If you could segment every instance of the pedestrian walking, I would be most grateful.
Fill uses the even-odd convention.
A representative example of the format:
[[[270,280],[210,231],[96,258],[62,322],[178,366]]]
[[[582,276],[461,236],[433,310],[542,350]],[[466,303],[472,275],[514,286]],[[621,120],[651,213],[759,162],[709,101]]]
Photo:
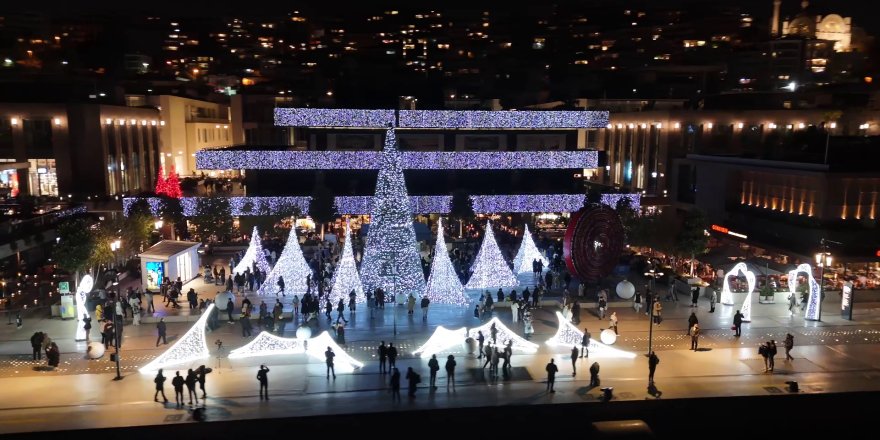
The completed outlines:
[[[167,327],[163,316],[156,324],[158,336],[157,338],[156,345],[158,347],[161,340],[164,345],[167,345],[167,339],[166,337]]]
[[[388,352],[388,348],[385,344],[385,341],[381,341],[381,342],[378,348],[379,363],[380,369],[380,374],[387,374],[388,372],[386,364],[387,364]]]
[[[710,309],[709,313],[714,313],[715,309],[715,306],[717,302],[717,292],[714,288],[710,287],[711,291],[710,300]]]
[[[414,399],[417,387],[417,384],[421,382],[420,375],[413,370],[412,367],[408,367],[408,369],[405,378],[408,382],[408,396]]]
[[[485,361],[482,367],[484,370],[487,366],[491,365],[491,361],[493,350],[491,345],[485,345],[483,353],[485,357]]]
[[[260,365],[259,369],[257,373],[256,377],[259,383],[260,400],[269,400],[268,391],[268,373],[271,370],[264,365]]]
[[[688,324],[687,331],[686,335],[690,335],[694,325],[698,324],[698,319],[695,313],[696,312],[691,312],[690,316],[688,318]]]
[[[483,354],[485,337],[482,333],[482,331],[478,331],[477,338],[476,337],[478,344],[478,359],[482,358]]]
[[[653,384],[654,380],[654,376],[656,368],[660,361],[654,351],[651,351],[649,355],[648,361],[649,367],[649,384]]]
[[[787,361],[793,360],[793,358],[790,354],[790,352],[793,348],[794,340],[792,333],[787,333],[784,342],[784,346],[786,358],[784,359]]]
[[[430,300],[426,294],[421,300],[420,305],[421,311],[422,309],[422,319],[425,320],[427,319]]]
[[[343,314],[344,310],[344,302],[342,298],[339,298],[337,305],[337,314],[338,312],[337,323],[341,318],[345,323],[349,322],[344,318]]]
[[[637,291],[634,295],[633,306],[634,309],[637,314],[640,312],[642,301],[641,293]]]
[[[612,312],[609,319],[610,328],[614,331],[615,334],[618,334],[618,318],[616,314],[616,312]]]
[[[396,360],[398,356],[398,352],[396,346],[395,348],[393,343],[389,343],[388,352],[388,357],[389,367],[394,368],[396,367]]]
[[[590,368],[590,387],[596,387],[600,386],[599,372],[600,368],[598,362],[594,362]]]
[[[796,297],[794,293],[790,293],[788,297],[789,303],[789,305],[788,309],[791,315],[795,315],[797,306],[797,301]]]
[[[733,318],[733,326],[734,326],[733,330],[735,330],[735,334],[736,338],[741,336],[741,331],[743,319],[743,316],[738,309],[736,311]]]
[[[545,368],[547,375],[547,391],[551,393],[555,393],[554,387],[555,381],[555,376],[558,371],[558,368],[553,357],[550,361]]]
[[[214,371],[210,368],[208,368],[204,365],[200,365],[196,371],[197,375],[197,380],[200,389],[202,393],[202,400],[206,399],[206,390],[205,386],[206,380],[206,375]]]
[[[162,396],[165,403],[169,402],[164,392],[164,384],[166,380],[165,376],[163,374],[163,370],[159,369],[155,378],[154,377],[155,388],[154,401],[159,403],[158,396],[161,393]]]
[[[589,347],[591,338],[591,334],[585,326],[581,342],[581,355],[580,357],[584,358],[588,358],[589,354]]]
[[[176,406],[180,408],[183,404],[183,398],[184,400],[183,390],[185,382],[179,371],[176,371],[176,375],[172,380],[172,385],[174,389],[175,393]]]
[[[656,300],[653,302],[652,315],[654,322],[654,324],[659,325],[662,320],[662,306],[660,301]]]
[[[698,347],[698,343],[700,334],[700,329],[699,324],[695,323],[690,330],[691,338],[691,350],[697,351]]]
[[[576,366],[577,360],[579,357],[579,351],[577,346],[576,345],[572,347],[571,353],[572,375],[573,378],[576,374]]]
[[[765,373],[769,371],[769,354],[768,347],[766,343],[761,343],[759,347],[758,353],[762,356],[765,368],[764,371]]]
[[[399,371],[396,367],[391,367],[390,386],[390,391],[392,395],[392,401],[400,401],[400,383],[401,375]]]
[[[429,385],[431,390],[436,390],[436,381],[437,373],[439,370],[439,363],[436,357],[435,353],[431,358],[428,363],[429,373]]]
[[[90,331],[92,327],[92,323],[91,325],[92,320],[87,314],[83,314],[83,327],[86,335],[85,340],[88,342],[90,339],[89,334],[90,336]]]
[[[327,370],[327,379],[329,379],[331,374],[334,380],[336,379],[334,364],[334,360],[335,354],[332,349],[332,348],[328,346],[325,352],[325,359]]]
[[[446,365],[445,363],[445,368],[447,375],[447,390],[449,392],[450,384],[454,392],[455,388],[455,368],[457,364],[453,355],[448,355]]]

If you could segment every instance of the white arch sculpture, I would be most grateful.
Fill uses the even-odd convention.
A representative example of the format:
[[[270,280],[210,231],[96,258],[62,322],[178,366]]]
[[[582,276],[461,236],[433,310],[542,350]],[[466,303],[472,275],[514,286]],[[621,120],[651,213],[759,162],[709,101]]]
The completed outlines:
[[[790,293],[797,296],[797,286],[796,282],[798,273],[807,273],[810,294],[805,314],[805,319],[817,321],[820,319],[821,311],[821,297],[820,286],[813,276],[812,268],[810,264],[803,263],[797,266],[797,268],[788,272],[788,284]]]
[[[756,278],[753,272],[749,271],[745,262],[739,262],[724,276],[723,283],[723,287],[721,297],[722,304],[729,305],[734,305],[733,293],[730,288],[728,279],[731,275],[736,276],[741,273],[745,276],[747,280],[748,290],[741,312],[744,322],[750,322],[750,318],[752,294],[756,286]]]
[[[77,314],[76,318],[77,322],[77,327],[75,337],[75,341],[85,341],[87,338],[84,324],[83,317],[89,315],[86,304],[88,293],[93,289],[94,281],[91,275],[85,275],[82,279],[78,286],[76,296],[77,306],[76,304]]]

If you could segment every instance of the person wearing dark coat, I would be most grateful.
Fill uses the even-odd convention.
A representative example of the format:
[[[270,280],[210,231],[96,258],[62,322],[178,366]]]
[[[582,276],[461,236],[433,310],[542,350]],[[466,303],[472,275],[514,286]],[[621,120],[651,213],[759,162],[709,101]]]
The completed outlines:
[[[85,338],[87,342],[90,340],[89,336],[92,326],[91,322],[92,320],[88,315],[84,314],[83,317],[84,329],[86,334],[86,338]]]
[[[167,327],[163,317],[157,323],[157,329],[158,335],[156,343],[157,348],[159,346],[159,342],[162,341],[163,344],[167,345],[167,341],[166,336]]]
[[[391,368],[395,368],[396,366],[396,360],[398,356],[398,352],[396,346],[395,348],[393,343],[389,343],[388,352],[388,357],[389,367]]]
[[[649,383],[653,384],[654,380],[654,376],[657,365],[660,361],[654,351],[651,351],[648,359],[649,363]]]
[[[256,377],[259,382],[260,388],[260,400],[269,400],[268,393],[268,379],[267,375],[270,370],[264,365],[260,365],[260,369],[259,369]]]
[[[378,348],[378,353],[380,364],[380,374],[384,373],[388,374],[387,363],[388,353],[388,349],[384,341],[382,341]]]
[[[743,319],[743,315],[739,312],[741,311],[737,310],[733,318],[733,322],[735,331],[735,336],[740,338],[741,334],[741,330]]]
[[[55,342],[51,342],[47,348],[46,351],[47,360],[47,364],[51,367],[57,367],[60,362],[60,352],[59,348]],[[775,351],[775,345],[774,348]]]
[[[176,371],[176,375],[172,380],[172,385],[175,391],[175,398],[177,407],[182,407],[184,398],[183,391],[185,382],[184,378],[181,376],[179,371]]]
[[[551,393],[555,393],[554,387],[555,381],[555,376],[558,371],[558,368],[555,363],[555,360],[551,358],[550,362],[547,365],[545,369],[547,372],[547,391]]]
[[[34,361],[42,360],[42,343],[45,336],[44,332],[35,332],[31,337],[30,342],[31,342],[33,358]]]
[[[429,381],[429,385],[431,390],[436,390],[436,381],[437,373],[440,369],[439,362],[436,357],[435,353],[428,362],[429,371],[430,371]]]
[[[594,362],[590,368],[590,376],[591,374],[590,383],[591,387],[600,385],[599,373],[600,367],[598,362]]]
[[[392,395],[392,401],[396,400],[400,402],[400,382],[401,376],[399,370],[395,367],[391,367],[390,386],[390,391]]]
[[[206,397],[205,383],[206,381],[206,375],[214,371],[210,368],[208,368],[204,365],[200,365],[196,371],[197,375],[197,381],[202,392],[202,399],[204,400]]]
[[[227,302],[226,309],[228,316],[228,322],[232,323],[233,322],[234,322],[233,314],[234,310],[234,303],[230,297]]]
[[[412,367],[408,367],[408,369],[405,378],[408,382],[408,395],[410,398],[414,398],[416,393],[417,385],[421,380],[420,375],[413,370]]]
[[[193,369],[189,369],[186,377],[185,382],[190,400],[188,404],[193,405],[193,400],[195,397],[195,404],[198,405],[198,395],[196,391],[197,376]]]
[[[154,396],[154,401],[159,403],[158,396],[160,392],[163,397],[164,402],[166,403],[169,401],[165,395],[164,390],[164,384],[166,380],[165,376],[163,374],[163,370],[159,369],[157,374],[154,380],[156,390]]]
[[[455,368],[457,364],[453,355],[448,355],[446,365],[445,363],[445,368],[447,375],[447,392],[451,384],[452,389],[455,390]]]
[[[572,347],[571,354],[571,362],[573,371],[572,372],[572,377],[576,376],[576,363],[580,353],[577,346],[576,345]]]
[[[691,313],[688,319],[688,326],[687,335],[690,335],[691,331],[691,330],[695,324],[698,324],[698,319],[694,312],[691,312]]]

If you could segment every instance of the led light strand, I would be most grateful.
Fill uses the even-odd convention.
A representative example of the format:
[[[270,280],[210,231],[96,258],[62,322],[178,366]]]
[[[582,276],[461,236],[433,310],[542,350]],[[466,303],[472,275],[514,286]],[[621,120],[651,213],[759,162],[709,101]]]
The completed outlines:
[[[447,329],[442,326],[438,326],[430,338],[421,346],[412,353],[423,358],[429,358],[433,355],[457,346],[460,347],[465,341],[467,337],[467,329],[464,327],[454,330]]]
[[[584,334],[561,314],[557,310],[556,315],[559,325],[556,334],[544,343],[549,346],[569,348],[575,346],[580,348]],[[590,358],[621,358],[632,359],[636,357],[635,353],[628,352],[608,346],[591,338],[588,346]]]
[[[425,293],[432,302],[436,303],[462,305],[467,304],[468,300],[464,293],[464,288],[453,266],[448,254],[444,237],[444,232],[442,224],[442,219],[438,219],[437,230],[437,236],[431,270],[426,285]]]
[[[201,360],[209,357],[209,353],[206,340],[205,331],[205,324],[216,304],[210,304],[197,322],[176,342],[167,350],[155,359],[143,367],[138,370],[142,373],[149,373],[174,365]]]
[[[290,196],[288,197],[228,197],[231,215],[238,216],[273,215],[281,214],[288,215],[294,207],[304,213],[308,212],[311,198],[307,196]],[[184,216],[189,217],[196,215],[198,202],[203,197],[184,197],[179,199],[182,207]],[[157,197],[144,198],[150,206],[151,211],[154,216],[159,216],[161,200]],[[132,204],[143,199],[135,197],[123,198],[123,212],[127,217]]]
[[[466,286],[467,289],[476,289],[497,288],[514,287],[518,286],[518,281],[515,275],[511,271],[500,250],[495,239],[491,226],[491,222],[487,221],[486,227],[482,244],[474,261],[472,268],[472,274]]]
[[[529,353],[533,353],[537,351],[538,345],[528,341],[518,335],[503,324],[497,317],[493,317],[492,319],[482,326],[474,328],[468,330],[468,337],[476,339],[479,331],[484,335],[487,344],[491,345],[491,328],[494,323],[497,331],[497,346],[500,348],[506,346],[508,341],[512,341],[512,348],[518,350]]]
[[[601,128],[608,126],[609,112],[605,111],[481,111],[459,110],[399,110],[399,126],[409,128],[445,128],[468,129],[497,129],[508,128],[531,129]]]
[[[278,337],[268,332],[263,331],[251,342],[237,349],[233,350],[229,353],[228,358],[233,359],[242,359],[260,356],[301,354],[305,353],[305,348],[302,340]]]
[[[308,108],[275,108],[275,126],[312,127],[358,127],[383,128],[395,123],[395,111],[384,109],[330,109]]]
[[[538,249],[529,230],[527,223],[524,228],[523,238],[521,244],[513,262],[514,273],[529,273],[533,272],[532,268],[532,264],[536,259],[542,261],[545,268],[549,268],[549,262]]]
[[[334,305],[341,298],[346,304],[349,299],[349,294],[353,289],[356,294],[356,302],[361,303],[366,301],[364,290],[353,253],[350,229],[350,225],[346,223],[344,243],[342,255],[333,274],[331,282],[331,291],[329,299]]]
[[[249,246],[241,260],[234,268],[231,275],[242,273],[242,274],[256,263],[257,267],[260,271],[268,272],[272,270],[266,258],[256,225],[253,229]]]
[[[276,294],[281,291],[278,282],[279,277],[283,278],[285,286],[284,293],[303,294],[308,290],[306,279],[308,275],[312,274],[312,271],[305,259],[294,227],[292,227],[286,244],[282,252],[274,266],[268,274],[259,291],[259,294]]]
[[[378,176],[374,201],[371,211],[371,220],[362,264],[361,277],[365,289],[373,291],[380,286],[387,294],[388,301],[393,295],[404,295],[412,293],[418,296],[425,290],[425,282],[412,221],[412,214],[403,173],[400,164],[400,158],[394,129],[390,129],[386,131],[385,148],[383,154],[383,166]]]
[[[630,200],[630,206],[634,211],[639,212],[640,210],[641,195],[637,193],[626,194],[612,193],[605,193],[600,196],[600,202],[612,208],[616,209],[618,201],[625,198]]]

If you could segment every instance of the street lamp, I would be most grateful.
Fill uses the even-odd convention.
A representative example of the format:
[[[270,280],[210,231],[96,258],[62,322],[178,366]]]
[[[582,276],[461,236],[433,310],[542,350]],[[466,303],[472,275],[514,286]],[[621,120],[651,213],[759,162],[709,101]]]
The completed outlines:
[[[649,310],[648,309],[649,319],[649,340],[648,355],[649,357],[652,351],[653,328],[654,324],[653,309]],[[655,269],[651,269],[643,275],[650,277],[651,281],[650,282],[652,293],[655,287],[655,283],[656,279],[665,275],[661,272],[657,272]],[[658,298],[654,300],[654,301],[658,301],[660,299]],[[653,300],[651,303],[652,309],[653,307]]]
[[[827,250],[827,246],[823,240],[821,244],[822,250],[815,254],[815,260],[820,269],[819,284],[819,297],[817,300],[816,320],[821,322],[821,311],[822,301],[824,297],[824,276],[825,266],[830,267],[832,263],[832,254]]]
[[[156,220],[154,224],[156,230],[160,230],[162,227],[164,223],[163,220],[159,219],[161,220]]]
[[[121,240],[118,239],[110,243],[110,248],[114,255],[114,269],[118,264],[117,251],[120,249],[121,245]]]

